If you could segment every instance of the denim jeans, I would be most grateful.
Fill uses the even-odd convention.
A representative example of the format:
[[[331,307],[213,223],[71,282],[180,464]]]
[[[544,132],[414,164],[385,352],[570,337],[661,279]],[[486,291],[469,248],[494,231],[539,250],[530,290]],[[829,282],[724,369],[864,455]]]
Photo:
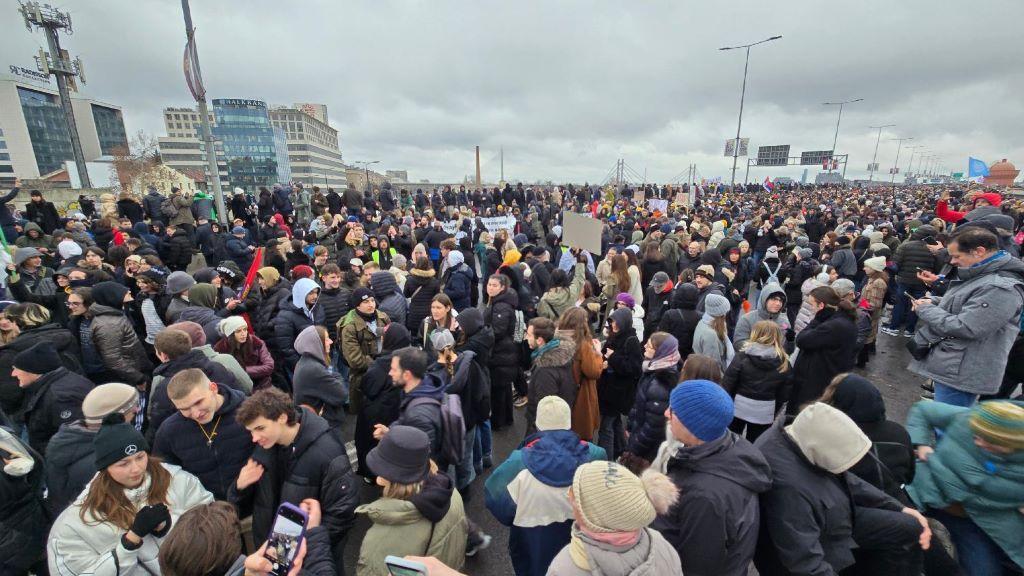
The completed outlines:
[[[897,292],[889,328],[893,330],[899,330],[905,327],[907,332],[915,332],[917,320],[917,315],[911,308],[910,300],[903,292],[908,292],[916,298],[920,298],[924,296],[926,290],[922,287],[913,287],[897,283]]]
[[[602,414],[601,419],[598,436],[598,445],[606,450],[609,460],[614,461],[625,449],[625,439],[623,423],[621,414]]]
[[[476,441],[473,446],[473,458],[474,469],[478,475],[482,473],[483,467],[483,457],[491,457],[492,443],[492,433],[489,419],[478,424],[475,428]]]
[[[962,391],[933,380],[934,392],[934,400],[940,402],[956,406],[967,407],[973,406],[978,401],[978,394],[974,394]]]
[[[940,521],[947,529],[957,553],[957,561],[966,573],[972,576],[1001,576],[1007,573],[1003,568],[1004,563],[1011,565],[1006,553],[975,523],[971,519],[952,515],[942,510],[928,509],[926,515]]]

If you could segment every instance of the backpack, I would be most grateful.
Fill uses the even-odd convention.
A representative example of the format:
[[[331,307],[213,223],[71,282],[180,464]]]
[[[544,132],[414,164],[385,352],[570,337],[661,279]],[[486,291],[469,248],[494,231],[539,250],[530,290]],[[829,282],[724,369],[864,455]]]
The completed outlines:
[[[778,274],[782,267],[781,260],[779,264],[774,271],[771,270],[766,262],[762,262],[762,264],[769,274],[767,280],[763,282],[763,285],[766,286],[773,283],[782,285],[781,284],[778,277]]]
[[[164,216],[168,218],[173,218],[178,215],[178,208],[173,205],[172,198],[168,197],[163,199],[160,204],[160,213]]]
[[[515,313],[512,334],[513,342],[519,344],[524,341],[527,329],[525,317],[522,310],[516,310]]]
[[[419,404],[435,404],[440,406],[441,431],[440,448],[440,454],[445,463],[455,465],[463,460],[466,435],[465,422],[462,409],[461,400],[458,395],[445,393],[442,401],[424,397],[414,398],[409,404],[407,409]]]

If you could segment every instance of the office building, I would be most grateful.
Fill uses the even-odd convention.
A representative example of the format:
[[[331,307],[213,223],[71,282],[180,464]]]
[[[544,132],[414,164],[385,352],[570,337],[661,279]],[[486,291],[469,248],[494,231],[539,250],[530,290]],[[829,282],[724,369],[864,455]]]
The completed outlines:
[[[10,186],[15,178],[34,179],[64,168],[64,161],[74,161],[70,135],[55,84],[47,77],[13,65],[10,69],[17,74],[0,74],[0,187]],[[121,107],[74,94],[71,101],[83,153],[87,161],[113,155],[118,148],[128,146]]]
[[[292,178],[285,132],[271,123],[266,104],[260,100],[237,99],[214,99],[210,118],[217,157],[218,169],[221,185],[229,197],[232,188],[239,187],[253,194],[262,186],[270,187],[277,183],[288,183]],[[158,139],[161,158],[168,166],[193,176],[202,185],[210,180],[205,151],[201,141],[200,116],[193,108],[166,108],[163,113],[167,136]]]
[[[281,129],[286,136],[288,156],[292,178],[310,186],[316,185],[322,188],[331,187],[337,189],[344,188],[347,183],[346,169],[340,149],[337,130],[329,126],[326,105],[305,103],[287,107],[274,107],[269,112],[270,118],[275,128]]]

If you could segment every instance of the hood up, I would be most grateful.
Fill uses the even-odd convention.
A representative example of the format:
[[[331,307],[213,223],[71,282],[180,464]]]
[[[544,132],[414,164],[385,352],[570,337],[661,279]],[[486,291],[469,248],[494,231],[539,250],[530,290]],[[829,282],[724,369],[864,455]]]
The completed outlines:
[[[811,464],[835,474],[841,474],[860,461],[870,448],[872,443],[851,418],[836,408],[817,401],[801,411],[790,425],[785,427],[785,432]]]
[[[522,460],[527,469],[539,480],[548,486],[563,487],[571,486],[576,468],[589,461],[589,447],[572,430],[549,430],[535,433],[525,440],[525,444],[521,451]]]
[[[298,309],[307,312],[316,304],[307,308],[305,300],[309,293],[319,288],[316,282],[309,278],[301,278],[295,282],[292,288],[292,304]]]
[[[847,415],[855,422],[859,424],[871,423],[884,421],[886,416],[884,401],[880,392],[870,381],[856,374],[850,373],[837,386],[831,401],[832,405]]]
[[[301,331],[294,343],[294,349],[301,355],[309,355],[323,361],[324,357],[324,344],[319,335],[315,326],[309,326]]]
[[[786,311],[786,297],[785,290],[778,284],[773,282],[766,285],[761,292],[758,301],[758,316],[763,319],[774,319]],[[766,303],[769,298],[776,294],[780,295],[783,302],[783,306],[778,313],[769,313],[766,309]]]

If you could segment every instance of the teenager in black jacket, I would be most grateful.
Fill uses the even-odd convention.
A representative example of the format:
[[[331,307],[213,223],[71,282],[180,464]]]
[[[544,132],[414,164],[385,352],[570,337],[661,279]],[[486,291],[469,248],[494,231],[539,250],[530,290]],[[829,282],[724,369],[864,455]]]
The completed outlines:
[[[770,427],[789,394],[789,383],[792,370],[786,353],[783,347],[785,340],[782,330],[773,320],[762,320],[755,323],[750,335],[725,371],[722,383],[723,388],[733,397],[735,409],[734,418],[730,430],[744,436],[751,442]]]
[[[678,343],[681,357],[686,359],[693,351],[693,338],[696,328],[702,317],[696,310],[699,294],[697,287],[691,283],[682,283],[674,289],[673,307],[664,313],[657,327],[659,331],[666,332],[674,336]]]
[[[597,385],[598,396],[601,418],[598,444],[605,449],[610,459],[614,460],[626,449],[622,416],[629,413],[634,403],[637,381],[642,372],[643,351],[632,324],[632,312],[627,308],[620,308],[612,312],[608,320],[608,337],[602,349],[602,355],[605,359],[605,368]]]

